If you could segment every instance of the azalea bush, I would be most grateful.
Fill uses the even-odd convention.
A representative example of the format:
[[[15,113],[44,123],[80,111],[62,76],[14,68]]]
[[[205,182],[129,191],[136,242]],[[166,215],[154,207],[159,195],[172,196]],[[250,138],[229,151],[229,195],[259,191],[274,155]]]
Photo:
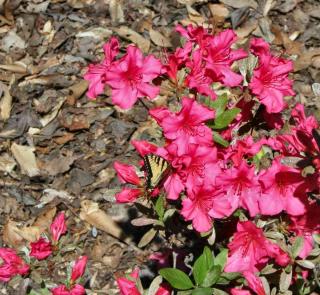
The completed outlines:
[[[128,111],[141,103],[162,131],[163,145],[141,140],[130,141],[143,161],[136,164],[114,161],[114,168],[123,187],[115,196],[117,203],[131,203],[141,210],[141,215],[132,222],[138,226],[153,226],[142,238],[138,246],[143,248],[157,236],[163,243],[162,251],[153,253],[150,257],[157,267],[157,273],[149,287],[141,283],[139,267],[128,271],[128,275],[116,277],[121,295],[215,294],[309,294],[320,288],[319,262],[320,258],[320,227],[318,198],[319,194],[320,136],[317,131],[318,123],[314,116],[306,114],[303,105],[294,102],[293,82],[289,77],[294,62],[273,51],[268,43],[258,38],[253,38],[246,44],[237,44],[236,34],[230,29],[215,34],[202,27],[183,27],[178,25],[175,30],[181,35],[182,45],[173,52],[164,52],[159,59],[152,55],[145,56],[137,46],[131,45],[121,52],[119,40],[114,36],[103,46],[104,58],[101,62],[89,65],[84,78],[89,81],[88,97],[93,100],[108,93],[118,110]],[[50,234],[31,244],[23,260],[13,249],[0,248],[0,281],[6,282],[16,275],[27,275],[34,261],[49,259],[58,253],[60,236],[67,231],[64,221],[64,216],[61,212],[50,226]],[[81,281],[87,261],[85,256],[79,258],[70,270],[65,284],[58,284],[50,289],[51,294],[86,294]],[[152,185],[153,172],[146,159],[151,156],[156,159],[161,173]],[[170,95],[160,107],[155,104],[165,88]]]
[[[116,161],[114,167],[124,187],[115,197],[117,202],[142,204],[149,209],[149,215],[140,217],[140,225],[153,224],[153,228],[143,237],[140,246],[144,246],[157,235],[163,239],[166,249],[149,257],[158,263],[158,275],[151,284],[149,291],[143,290],[137,268],[131,275],[117,279],[121,294],[170,294],[174,290],[181,294],[308,294],[320,287],[319,264],[319,208],[316,200],[319,193],[320,137],[317,132],[318,123],[314,117],[306,115],[303,105],[294,102],[290,97],[295,95],[289,75],[293,68],[293,62],[272,51],[269,44],[262,39],[253,38],[246,44],[238,45],[235,33],[231,30],[226,30],[214,35],[204,28],[190,25],[186,28],[178,25],[175,30],[181,34],[183,46],[159,59],[152,55],[144,56],[139,48],[133,45],[127,47],[124,55],[119,52],[119,41],[114,37],[103,46],[105,57],[102,62],[90,65],[85,77],[89,82],[88,97],[93,99],[104,92],[106,86],[110,89],[113,104],[124,110],[132,109],[138,101],[156,99],[163,86],[169,87],[175,95],[167,100],[167,105],[149,108],[149,114],[161,128],[165,144],[161,146],[145,141],[133,140],[132,144],[142,158],[151,155],[157,155],[170,166],[156,187],[147,187],[150,174],[144,162],[137,166]],[[169,241],[174,234],[186,237],[181,244]],[[186,261],[187,253],[181,254],[181,249],[187,250],[196,258]]]

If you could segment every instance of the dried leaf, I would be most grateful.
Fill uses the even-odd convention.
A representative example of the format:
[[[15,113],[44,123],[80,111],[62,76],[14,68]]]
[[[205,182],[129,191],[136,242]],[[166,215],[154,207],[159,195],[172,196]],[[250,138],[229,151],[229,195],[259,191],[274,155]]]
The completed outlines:
[[[12,157],[11,157],[6,153],[0,156],[0,171],[5,172],[10,174],[16,165],[16,163]]]
[[[54,107],[52,112],[45,116],[40,119],[40,122],[43,127],[47,126],[53,119],[55,119],[59,111],[66,99],[66,97],[59,97],[57,100],[57,102]]]
[[[157,222],[158,222],[158,220],[142,217],[140,218],[138,218],[131,220],[131,224],[135,226],[144,226],[154,224]]]
[[[311,49],[307,51],[302,53],[296,61],[294,61],[294,70],[295,72],[304,69],[308,68],[311,64],[312,62],[312,58],[314,58],[316,56],[320,56],[320,48],[314,48],[316,49]]]
[[[210,11],[213,17],[220,17],[225,19],[226,18],[229,16],[229,10],[222,4],[208,4],[209,8]]]
[[[109,10],[111,17],[112,21],[118,23],[125,22],[124,15],[121,3],[119,0],[109,0]]]
[[[99,229],[104,231],[120,240],[123,240],[123,232],[121,228],[114,222],[110,216],[100,209],[98,203],[90,201],[91,200],[85,200],[81,202],[81,207],[80,218],[85,221],[89,223],[91,225]],[[130,238],[125,238],[124,241],[129,242],[130,242]]]
[[[2,42],[1,43],[2,49],[8,53],[14,48],[24,49],[26,48],[26,44],[24,40],[19,36],[18,36],[14,30],[12,30],[8,32],[8,34],[2,38]]]
[[[256,1],[252,0],[236,0],[238,1],[230,0],[221,0],[219,1],[225,4],[234,8],[241,8],[247,6],[251,7],[255,9],[259,8],[258,7],[258,5]]]
[[[161,47],[172,47],[172,45],[169,39],[161,34],[161,33],[151,28],[149,31],[150,37],[152,41],[155,45],[157,45]]]
[[[39,215],[36,220],[33,224],[34,227],[38,227],[42,233],[43,232],[50,228],[50,226],[52,222],[57,210],[56,207],[54,207],[46,210]]]
[[[13,143],[11,146],[11,151],[14,157],[20,166],[21,167],[21,171],[23,174],[27,174],[29,177],[33,177],[39,175],[40,173],[36,162],[36,158],[34,152],[35,149],[33,147],[20,145]]]
[[[16,232],[16,230],[18,227],[18,223],[11,220],[8,220],[3,229],[3,237],[2,235],[3,240],[6,244],[15,248],[18,249],[22,246],[24,245],[24,241],[23,237]]]
[[[6,121],[7,120],[10,118],[10,114],[12,105],[12,97],[9,90],[9,87],[4,84],[0,81],[0,98],[1,96],[1,92],[3,92],[3,96],[0,101],[0,120]]]
[[[117,33],[119,36],[130,41],[134,43],[145,53],[146,53],[149,51],[150,45],[150,41],[146,39],[139,34],[133,30],[126,26],[121,26],[118,28],[113,28],[113,31]]]

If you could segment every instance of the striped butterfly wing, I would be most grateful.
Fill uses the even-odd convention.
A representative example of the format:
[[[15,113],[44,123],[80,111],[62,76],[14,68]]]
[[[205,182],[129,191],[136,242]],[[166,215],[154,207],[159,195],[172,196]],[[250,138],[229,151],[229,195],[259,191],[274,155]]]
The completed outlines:
[[[170,164],[163,158],[159,156],[152,154],[148,154],[143,158],[146,171],[147,175],[146,183],[148,189],[153,189],[157,187],[165,178],[167,176],[170,169]]]

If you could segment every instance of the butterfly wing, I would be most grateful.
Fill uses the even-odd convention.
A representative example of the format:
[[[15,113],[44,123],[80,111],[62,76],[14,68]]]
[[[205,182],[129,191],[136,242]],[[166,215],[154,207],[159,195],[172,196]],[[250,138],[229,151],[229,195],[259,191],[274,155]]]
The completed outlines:
[[[146,184],[148,189],[153,189],[159,185],[164,179],[168,174],[169,169],[170,171],[170,166],[168,162],[163,158],[159,156],[153,154],[149,154],[144,157],[144,165],[146,170],[147,176]]]

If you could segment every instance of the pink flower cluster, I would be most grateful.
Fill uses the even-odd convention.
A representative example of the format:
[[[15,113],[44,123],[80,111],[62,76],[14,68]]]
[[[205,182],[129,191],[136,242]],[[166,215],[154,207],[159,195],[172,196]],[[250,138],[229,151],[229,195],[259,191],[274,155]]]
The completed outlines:
[[[126,277],[121,277],[116,280],[120,291],[120,295],[142,295],[138,288],[137,287],[137,281],[139,277],[139,270],[137,267],[133,272]],[[170,288],[165,285],[165,284],[161,284],[154,294],[157,295],[170,295]],[[156,291],[154,290],[153,290],[151,291]]]
[[[109,42],[103,46],[105,58],[100,64],[90,65],[88,70],[84,77],[84,78],[90,82],[88,97],[93,98],[102,93],[106,84],[112,89],[112,100],[114,104],[124,109],[129,109],[134,105],[138,98],[145,97],[152,99],[156,97],[159,93],[159,87],[155,86],[151,84],[152,80],[162,74],[162,66],[159,60],[152,55],[144,58],[140,49],[135,46],[129,46],[125,55],[117,60],[115,59],[119,52],[119,44],[117,39],[113,37]]]
[[[189,25],[186,29],[178,25],[176,29],[186,40],[183,47],[168,55],[163,65],[153,57],[147,57],[145,63],[141,64],[142,55],[138,55],[139,50],[132,46],[128,47],[127,54],[117,61],[113,61],[115,54],[100,65],[91,65],[86,76],[90,83],[88,97],[100,92],[102,82],[112,87],[114,103],[123,108],[131,108],[138,97],[146,96],[153,98],[156,94],[139,92],[140,82],[149,83],[157,76],[167,77],[176,88],[184,88],[184,94],[179,100],[181,106],[179,111],[174,112],[167,107],[158,107],[150,110],[149,114],[162,129],[166,145],[159,147],[145,141],[133,141],[132,143],[142,157],[152,153],[162,157],[170,164],[170,173],[166,176],[163,187],[156,187],[150,195],[155,196],[164,188],[167,200],[180,200],[182,205],[181,215],[186,221],[190,221],[197,232],[207,232],[212,229],[214,220],[230,217],[238,209],[247,214],[249,221],[239,222],[229,245],[229,255],[225,272],[241,272],[246,279],[249,287],[257,294],[265,294],[262,283],[257,274],[270,259],[274,259],[279,266],[285,266],[291,263],[291,258],[275,243],[267,239],[262,229],[257,227],[253,221],[256,216],[274,216],[280,214],[286,214],[291,222],[288,229],[294,237],[303,236],[305,242],[298,256],[305,259],[313,248],[313,234],[320,232],[320,223],[316,216],[317,205],[308,198],[309,193],[319,193],[320,181],[320,151],[315,136],[315,130],[318,126],[316,119],[312,116],[306,118],[303,106],[298,104],[292,109],[290,130],[271,137],[261,137],[257,139],[249,135],[240,137],[236,135],[239,128],[253,119],[254,105],[260,103],[264,106],[261,117],[270,129],[279,129],[285,124],[280,112],[287,107],[284,97],[293,95],[292,82],[288,77],[293,67],[291,61],[273,55],[268,44],[261,39],[252,39],[249,46],[250,52],[258,58],[257,67],[249,75],[250,79],[248,87],[242,85],[242,76],[235,71],[235,62],[249,55],[242,49],[235,49],[236,34],[231,30],[224,31],[215,36],[209,33],[206,29]],[[205,105],[200,98],[207,95],[212,101],[218,99],[212,83],[219,83],[221,87],[242,87],[251,98],[249,101],[243,98],[235,104],[227,103],[227,110],[237,107],[241,112],[219,133],[226,140],[231,141],[227,148],[215,143],[212,122],[218,117],[217,110]],[[122,183],[130,184],[115,196],[118,202],[133,202],[146,193],[145,178],[137,176],[136,167],[115,161],[114,166]],[[315,168],[313,172],[303,176],[303,166],[285,165],[285,159],[295,157]],[[269,165],[259,167],[255,163],[265,146],[272,151]],[[117,280],[121,290],[126,286],[135,289],[134,279]],[[250,294],[245,290],[233,288],[231,294]],[[118,51],[118,44],[113,38],[104,48],[112,48],[111,43]],[[181,86],[179,73],[183,69],[186,76]],[[149,72],[152,66],[154,73],[144,80],[144,73]],[[134,78],[131,69],[136,68],[133,73],[140,73],[141,80]],[[103,68],[94,78],[92,74]],[[116,79],[120,85],[113,84]]]

